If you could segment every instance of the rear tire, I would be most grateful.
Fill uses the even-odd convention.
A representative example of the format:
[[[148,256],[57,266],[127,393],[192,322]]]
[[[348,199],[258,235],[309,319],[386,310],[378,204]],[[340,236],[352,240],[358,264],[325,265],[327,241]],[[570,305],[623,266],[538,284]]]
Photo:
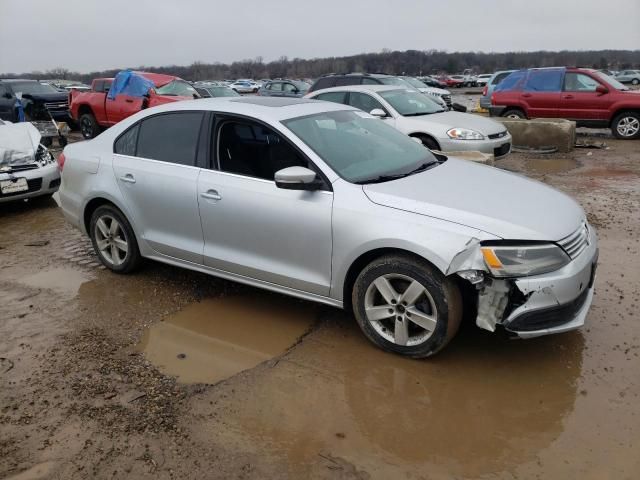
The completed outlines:
[[[623,112],[616,116],[613,121],[611,127],[613,135],[618,139],[627,140],[636,139],[640,138],[640,112]]]
[[[383,350],[415,358],[423,358],[433,355],[445,347],[455,335],[460,325],[462,316],[462,299],[460,291],[456,284],[424,260],[406,255],[386,255],[371,262],[357,277],[352,293],[352,304],[357,322],[367,338]]]
[[[113,272],[123,274],[132,272],[140,266],[142,260],[135,235],[131,226],[125,216],[115,207],[111,205],[102,205],[93,212],[90,223],[89,234],[95,251],[102,264]]]
[[[80,130],[83,138],[87,139],[91,139],[96,137],[100,132],[100,127],[95,117],[92,113],[86,113],[81,115],[79,120]]]
[[[509,109],[504,112],[503,112],[501,116],[506,118],[517,119],[525,119],[527,118],[525,114],[522,110],[518,109]]]

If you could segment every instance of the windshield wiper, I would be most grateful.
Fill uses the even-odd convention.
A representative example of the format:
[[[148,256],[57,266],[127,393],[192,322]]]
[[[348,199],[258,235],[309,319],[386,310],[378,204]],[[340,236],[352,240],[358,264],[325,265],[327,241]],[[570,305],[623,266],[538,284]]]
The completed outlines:
[[[393,175],[381,175],[377,177],[370,179],[362,180],[354,183],[359,184],[363,184],[380,183],[397,179],[407,177],[414,174],[425,170],[432,166],[438,165],[440,163],[436,161],[431,161],[423,163],[411,171]]]
[[[437,112],[417,112],[415,113],[411,113],[403,115],[406,117],[421,116],[432,114]]]

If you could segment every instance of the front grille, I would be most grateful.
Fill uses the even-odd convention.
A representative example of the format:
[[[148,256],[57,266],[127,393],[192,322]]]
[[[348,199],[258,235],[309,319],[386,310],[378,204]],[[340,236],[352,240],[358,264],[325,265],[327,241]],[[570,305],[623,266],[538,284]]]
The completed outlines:
[[[570,235],[559,241],[558,243],[569,256],[574,259],[580,255],[588,246],[589,232],[587,224],[585,222],[580,228]]]
[[[586,288],[578,297],[569,303],[524,313],[513,320],[505,327],[510,331],[521,332],[533,331],[560,326],[573,320],[584,305],[587,299],[589,292],[589,288]]]
[[[35,192],[41,189],[42,185],[42,178],[37,178],[35,179],[31,179],[27,180],[28,190],[20,192],[16,192],[5,194],[0,193],[0,197],[4,198],[14,196]]]
[[[507,130],[504,131],[499,133],[493,134],[488,135],[488,138],[491,139],[498,139],[507,136]]]
[[[495,148],[494,149],[494,157],[498,158],[508,154],[510,152],[511,144],[507,143],[499,147]]]
[[[43,105],[49,110],[67,110],[68,108],[68,101],[62,101],[58,102],[48,102]]]

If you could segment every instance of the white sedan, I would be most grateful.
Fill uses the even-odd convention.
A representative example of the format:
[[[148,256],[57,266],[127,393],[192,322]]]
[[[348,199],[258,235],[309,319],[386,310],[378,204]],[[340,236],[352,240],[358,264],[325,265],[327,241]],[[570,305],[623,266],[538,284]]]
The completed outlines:
[[[407,135],[420,139],[423,144],[433,150],[446,151],[478,151],[491,154],[498,158],[508,155],[511,149],[511,136],[502,123],[476,115],[444,110],[442,106],[429,97],[411,89],[400,88],[396,86],[368,85],[333,87],[332,88],[314,91],[306,97],[351,105],[381,119]]]

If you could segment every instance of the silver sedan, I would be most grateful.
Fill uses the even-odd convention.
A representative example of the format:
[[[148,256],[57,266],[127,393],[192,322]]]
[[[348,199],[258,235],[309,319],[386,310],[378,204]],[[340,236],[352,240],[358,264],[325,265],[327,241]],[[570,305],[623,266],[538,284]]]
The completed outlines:
[[[139,266],[143,257],[353,311],[366,337],[385,350],[414,357],[426,357],[439,351],[454,337],[466,309],[475,313],[477,326],[492,331],[499,327],[524,338],[575,329],[583,324],[592,299],[597,251],[596,235],[577,202],[547,186],[507,172],[453,158],[437,159],[429,150],[367,113],[340,104],[297,99],[248,97],[177,102],[145,110],[122,121],[93,140],[65,147],[60,201],[65,218],[89,236],[102,263],[116,273],[129,273]]]

